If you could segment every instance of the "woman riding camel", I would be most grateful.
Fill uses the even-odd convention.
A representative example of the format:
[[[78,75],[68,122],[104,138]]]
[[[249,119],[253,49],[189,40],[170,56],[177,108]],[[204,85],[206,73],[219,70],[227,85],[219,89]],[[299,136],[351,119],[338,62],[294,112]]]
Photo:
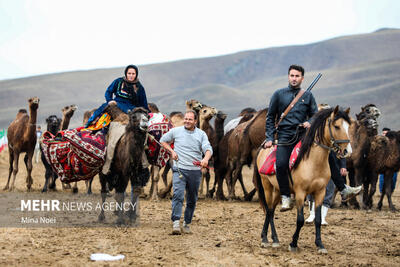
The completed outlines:
[[[102,104],[93,114],[89,119],[86,125],[86,127],[92,124],[104,111],[108,103],[113,100],[116,101],[117,105],[122,111],[126,113],[130,110],[132,110],[136,107],[142,107],[149,110],[148,106],[147,101],[146,93],[144,88],[138,79],[138,70],[137,66],[133,65],[128,65],[124,72],[125,76],[115,79],[107,89],[105,93],[105,97],[106,103]],[[115,96],[113,99],[113,94]]]

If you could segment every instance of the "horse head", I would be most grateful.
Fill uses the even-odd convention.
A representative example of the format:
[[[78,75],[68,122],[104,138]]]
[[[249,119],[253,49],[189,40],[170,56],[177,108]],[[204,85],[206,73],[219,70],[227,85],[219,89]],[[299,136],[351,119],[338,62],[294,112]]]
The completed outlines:
[[[59,130],[60,128],[61,123],[61,119],[59,117],[58,119],[56,115],[51,115],[46,119],[47,127],[47,131],[48,131],[55,135]]]
[[[324,138],[325,142],[328,142],[328,147],[335,152],[336,152],[339,157],[348,157],[352,154],[352,149],[350,144],[349,133],[349,128],[351,121],[349,116],[350,108],[348,108],[344,111],[338,108],[340,106],[336,106],[334,110],[331,113],[327,120],[328,124],[325,124],[324,134]]]
[[[146,132],[149,125],[149,115],[147,110],[141,107],[137,107],[128,113],[129,117],[129,124],[128,126],[135,128],[137,128],[142,131],[145,132]]]

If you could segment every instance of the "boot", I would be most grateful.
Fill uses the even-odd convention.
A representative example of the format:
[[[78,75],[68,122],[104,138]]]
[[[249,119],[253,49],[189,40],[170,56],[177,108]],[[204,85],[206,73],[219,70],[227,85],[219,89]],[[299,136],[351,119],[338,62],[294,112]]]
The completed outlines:
[[[321,211],[321,225],[328,225],[327,221],[326,223],[326,218],[329,208],[323,205],[322,204]]]
[[[362,188],[362,186],[354,187],[349,186],[345,184],[345,188],[340,192],[342,197],[342,201],[346,201],[353,197],[354,197],[360,193]]]
[[[308,218],[307,218],[305,222],[308,223],[313,223],[313,222],[315,218],[315,202],[313,201],[311,202],[310,200],[310,206],[309,204],[310,210],[310,214]]]
[[[294,204],[294,200],[289,196],[282,195],[282,203],[280,211],[283,212],[289,210],[291,210],[293,208]]]

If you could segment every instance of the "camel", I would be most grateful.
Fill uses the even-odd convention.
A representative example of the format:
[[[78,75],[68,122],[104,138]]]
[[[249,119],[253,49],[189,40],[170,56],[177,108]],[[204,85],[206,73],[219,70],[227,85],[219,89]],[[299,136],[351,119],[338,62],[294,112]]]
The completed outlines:
[[[305,198],[309,193],[314,196],[316,209],[315,228],[315,243],[319,253],[328,253],[325,248],[321,239],[321,208],[327,184],[331,177],[328,158],[329,154],[333,149],[339,156],[344,157],[352,151],[350,144],[348,129],[350,122],[349,114],[350,108],[343,112],[337,105],[336,108],[324,109],[315,114],[311,127],[307,131],[302,141],[298,157],[291,171],[291,191],[295,193],[297,212],[297,218],[296,229],[289,247],[289,251],[294,252],[298,251],[298,240],[301,229],[304,225],[304,202]],[[272,240],[273,240],[272,247],[279,247],[280,245],[274,223],[274,214],[281,197],[280,195],[278,182],[275,174],[268,174],[261,172],[265,160],[274,148],[260,148],[257,157],[256,163],[254,169],[256,175],[254,182],[257,189],[261,205],[265,213],[265,219],[261,235],[262,241],[261,246],[265,247],[269,245],[267,236],[268,232],[268,227],[271,226]]]
[[[95,108],[91,110],[89,110],[84,112],[83,119],[83,126],[87,126],[86,125],[89,119],[96,110],[96,108]]]
[[[11,192],[14,188],[16,176],[18,171],[19,155],[25,152],[24,160],[27,170],[27,175],[26,182],[28,191],[30,191],[33,181],[31,174],[32,170],[32,158],[37,140],[36,133],[36,129],[37,111],[39,107],[39,97],[33,97],[28,100],[29,106],[29,116],[26,109],[19,110],[15,119],[9,126],[7,130],[8,145],[9,151],[9,163],[10,163],[8,180],[4,190],[9,189]],[[11,175],[13,173],[13,179],[10,187],[9,186]]]
[[[366,166],[367,179],[370,185],[370,190],[368,193],[368,185],[364,184],[363,201],[364,208],[371,209],[373,202],[373,196],[376,190],[376,186],[378,177],[378,174],[383,173],[385,177],[383,190],[377,206],[380,211],[382,207],[382,202],[385,195],[387,196],[389,207],[393,212],[397,211],[392,202],[391,196],[392,192],[391,188],[392,178],[394,173],[399,171],[400,167],[400,132],[390,131],[384,136],[376,135],[372,140],[367,159],[367,168]]]
[[[377,134],[378,124],[376,120],[381,115],[379,110],[374,104],[369,104],[361,108],[361,112],[356,115],[357,120],[353,120],[349,130],[351,144],[354,149],[352,155],[347,161],[347,167],[349,174],[350,185],[353,186],[363,184],[363,190],[367,195],[370,182],[370,178],[366,178],[368,173],[366,168],[367,162],[366,158],[367,158],[372,140]],[[359,208],[359,204],[355,198],[349,201],[354,207]]]
[[[254,158],[256,151],[265,139],[265,124],[267,113],[267,108],[259,111],[248,121],[237,126],[230,135],[228,142],[228,151],[226,180],[229,185],[229,198],[231,199],[236,198],[235,193],[235,185],[237,180],[240,181],[243,191],[246,200],[250,201],[254,195],[256,191],[254,188],[249,194],[244,185],[243,179],[241,174],[243,166],[246,164],[250,166]]]
[[[204,131],[205,132],[212,147],[213,151],[217,151],[218,143],[218,137],[217,137],[215,129],[210,125],[210,121],[218,112],[215,108],[206,106],[204,106],[200,109],[199,114],[200,129]],[[200,194],[204,193],[203,192],[203,187],[204,179],[206,182],[206,197],[210,197],[209,191],[210,171],[208,168],[202,168],[202,179],[200,185]],[[211,159],[210,166],[214,162],[215,158],[214,153]]]
[[[243,117],[247,117],[246,121],[252,118],[257,112],[254,108],[251,108],[249,107],[242,110],[241,111],[237,117],[231,120],[225,125],[224,130],[224,134],[225,134],[231,130],[232,130],[242,121]]]
[[[132,197],[132,206],[129,212],[129,219],[135,223],[139,215],[139,201],[140,187],[143,186],[142,182],[139,176],[142,166],[142,157],[144,150],[149,117],[146,109],[138,107],[128,113],[129,118],[129,122],[123,135],[117,144],[110,170],[111,170],[110,174],[104,175],[101,171],[99,175],[101,186],[101,192],[102,204],[104,203],[107,196],[108,189],[111,190],[115,187],[115,198],[118,205],[122,206],[125,196],[125,191],[129,181],[134,185]],[[123,224],[124,222],[122,209],[117,209],[117,214],[118,218],[115,224]],[[104,210],[102,209],[98,218],[100,222],[105,220]]]
[[[218,150],[214,152],[216,158],[214,162],[214,169],[215,177],[214,184],[213,188],[209,191],[211,198],[216,191],[216,200],[227,200],[224,195],[223,190],[223,181],[226,177],[227,186],[230,191],[231,179],[231,173],[233,170],[233,166],[229,167],[228,157],[229,147],[228,142],[232,135],[233,129],[229,131],[220,139],[218,132],[223,130],[217,130],[223,126],[223,121],[219,122],[218,113],[215,122],[215,127],[217,134],[218,140]],[[251,113],[247,114],[242,114],[241,119],[238,123],[237,127],[242,127],[241,124],[246,122],[250,120],[254,115]],[[237,147],[234,142],[231,141],[231,145]],[[234,154],[231,147],[230,152]],[[228,170],[231,172],[227,175]],[[232,160],[230,163],[234,163]]]

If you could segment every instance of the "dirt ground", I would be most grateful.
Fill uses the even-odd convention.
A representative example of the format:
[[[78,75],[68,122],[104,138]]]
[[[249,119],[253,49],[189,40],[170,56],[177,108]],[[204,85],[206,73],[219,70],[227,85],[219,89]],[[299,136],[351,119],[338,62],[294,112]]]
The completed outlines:
[[[172,236],[170,216],[171,204],[170,200],[162,200],[155,202],[141,198],[141,224],[137,227],[114,227],[115,216],[111,213],[106,214],[106,221],[104,225],[97,223],[97,214],[91,214],[84,217],[78,216],[74,219],[72,227],[26,227],[0,228],[0,266],[17,266],[110,266],[123,265],[146,266],[160,265],[207,266],[333,266],[400,266],[400,213],[391,213],[385,200],[382,212],[375,210],[369,211],[337,208],[329,210],[327,219],[329,226],[322,228],[322,239],[328,251],[328,255],[319,255],[314,244],[314,226],[305,226],[301,233],[299,242],[300,252],[292,253],[287,250],[296,226],[296,210],[284,213],[277,212],[275,221],[281,245],[279,248],[260,248],[260,234],[264,217],[262,209],[256,199],[251,202],[237,201],[223,202],[203,198],[199,200],[192,226],[193,235]],[[69,190],[63,191],[58,181],[58,192],[48,193],[50,197],[64,200],[73,200],[86,199],[84,182],[79,183],[79,194],[74,194]],[[6,199],[13,193],[2,191],[8,176],[8,153],[4,150],[0,155],[0,198]],[[44,169],[41,163],[33,165],[33,191],[25,195],[39,194],[44,182]],[[94,262],[90,260],[91,253],[123,254],[126,259],[112,262]],[[26,170],[21,159],[20,170],[17,176],[17,188],[14,192],[26,192],[25,180]],[[244,172],[247,188],[252,190],[251,171],[245,167]],[[93,184],[94,198],[100,199],[98,177]],[[394,204],[400,208],[400,197],[398,185],[393,197]],[[8,212],[3,210],[0,217],[7,218]],[[242,192],[238,185],[236,192],[240,197]],[[378,200],[378,193],[374,200],[375,205]],[[150,189],[146,186],[145,193]]]

